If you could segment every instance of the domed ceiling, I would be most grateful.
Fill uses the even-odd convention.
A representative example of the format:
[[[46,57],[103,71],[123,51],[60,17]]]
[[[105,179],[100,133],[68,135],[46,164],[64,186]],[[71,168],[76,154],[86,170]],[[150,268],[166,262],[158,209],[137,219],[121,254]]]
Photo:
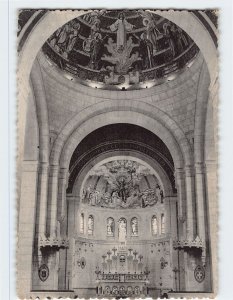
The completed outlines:
[[[48,59],[55,64],[63,71],[67,78],[71,79],[92,87],[108,89],[122,89],[124,90],[146,88],[154,85],[159,84],[169,78],[175,78],[175,75],[194,59],[199,50],[197,46],[187,34],[176,25],[162,17],[144,10],[100,10],[94,11],[72,20],[56,31],[47,41],[43,47],[43,51]]]
[[[163,196],[164,194],[161,186],[153,170],[149,168],[142,163],[129,159],[117,159],[104,163],[93,168],[89,173],[82,190],[81,201],[86,205],[111,208],[144,208],[150,206],[154,206],[158,201],[163,203]]]

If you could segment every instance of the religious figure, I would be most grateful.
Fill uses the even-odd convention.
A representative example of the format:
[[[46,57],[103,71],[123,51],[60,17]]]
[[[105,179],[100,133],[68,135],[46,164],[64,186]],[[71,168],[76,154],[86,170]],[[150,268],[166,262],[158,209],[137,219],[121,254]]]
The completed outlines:
[[[137,218],[133,218],[131,222],[131,226],[132,234],[133,236],[137,236],[138,234],[138,223]]]
[[[110,236],[114,236],[114,220],[112,218],[108,218],[107,223],[107,235]]]
[[[101,57],[100,58],[100,53],[102,45],[102,37],[100,33],[95,33],[90,45],[90,58],[89,67],[94,69],[98,69],[98,63]]]
[[[187,48],[189,44],[188,41],[188,40],[181,28],[177,27],[176,28],[175,32],[176,30],[177,40],[177,44],[178,50],[180,53]]]
[[[74,23],[72,27],[71,28],[69,35],[67,45],[67,49],[65,50],[69,53],[73,48],[75,44],[76,40],[77,39],[80,28],[80,24],[78,23]]]
[[[94,220],[92,216],[89,216],[88,221],[88,234],[91,235],[93,234],[94,226]]]
[[[126,240],[126,231],[127,233],[126,226],[126,220],[124,219],[120,219],[119,222],[119,241],[121,242],[125,242]]]
[[[118,18],[115,23],[113,23],[110,27],[111,31],[116,31],[117,33],[117,47],[118,51],[124,49],[126,45],[126,33],[132,31],[135,26],[126,21],[125,16],[123,12],[120,12]]]
[[[68,54],[70,53],[74,46],[80,29],[80,23],[76,23],[72,22],[74,23],[68,23],[66,24],[62,27],[57,30],[50,41],[50,45],[58,52],[62,54],[65,58],[68,58]]]
[[[152,232],[155,236],[158,232],[158,227],[157,218],[154,216],[152,219]]]
[[[153,52],[153,46],[152,42],[148,39],[146,34],[145,32],[141,34],[140,39],[139,47],[140,51],[140,57],[142,58],[143,68],[144,69],[146,69],[154,67]]]
[[[154,22],[152,18],[144,18],[143,20],[143,24],[145,27],[146,39],[150,41],[152,43],[154,50],[154,52],[158,51],[158,46],[157,42],[159,35],[161,35],[160,31],[159,31]]]
[[[89,204],[93,206],[98,205],[99,203],[99,193],[100,195],[99,191],[95,191],[97,190],[93,191],[90,193],[89,200]]]
[[[118,193],[120,198],[121,198],[124,203],[126,203],[127,196],[126,192],[127,194],[127,189],[126,191],[127,185],[125,179],[126,178],[120,178],[118,182],[119,189]]]
[[[174,29],[171,25],[170,23],[166,23],[163,25],[164,35],[167,38],[169,46],[172,56],[173,59],[176,56],[177,52],[176,42],[176,38],[175,34]]]

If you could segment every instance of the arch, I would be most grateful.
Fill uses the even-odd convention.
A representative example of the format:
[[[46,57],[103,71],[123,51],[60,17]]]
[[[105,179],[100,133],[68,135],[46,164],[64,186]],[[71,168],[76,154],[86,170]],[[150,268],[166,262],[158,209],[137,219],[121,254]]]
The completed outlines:
[[[63,11],[56,10],[47,12],[38,22],[36,27],[30,33],[20,53],[18,68],[18,77],[20,80],[18,87],[18,94],[20,121],[25,119],[26,110],[25,108],[27,105],[26,100],[30,89],[29,86],[29,77],[33,63],[39,51],[46,40],[60,27],[71,20],[82,15],[91,12],[82,10],[74,11],[69,10]],[[215,82],[217,65],[217,50],[210,35],[198,18],[191,13],[186,11],[173,11],[172,15],[167,11],[156,10],[151,12],[164,17],[173,22],[184,30],[194,41],[202,52],[208,67],[211,84]],[[25,144],[23,139],[25,128],[25,123],[22,123],[18,130],[19,130],[18,135],[20,137],[19,144]],[[40,39],[36,38],[40,35]]]
[[[199,163],[204,161],[204,145],[205,129],[205,125],[207,113],[207,107],[209,96],[209,89],[210,79],[208,71],[205,63],[203,63],[202,68],[200,75],[199,80],[197,95],[196,109],[195,116],[194,140],[194,155],[195,163]]]
[[[88,134],[98,128],[106,125],[118,123],[127,123],[137,125],[143,127],[156,135],[165,143],[171,154],[176,167],[183,167],[185,163],[189,166],[192,162],[192,157],[190,145],[186,137],[175,121],[170,118],[167,114],[155,107],[143,102],[125,100],[114,101],[108,100],[88,107],[80,112],[73,118],[66,125],[55,141],[51,154],[50,160],[51,164],[56,165],[60,162],[60,166],[66,168],[68,165],[72,155],[79,142]],[[107,112],[106,107],[108,107]]]
[[[77,196],[81,195],[82,185],[77,182],[83,183],[81,182],[85,182],[85,179],[86,175],[91,168],[95,165],[113,156],[113,153],[109,152],[101,154],[98,157],[91,160],[89,162],[83,169],[79,174],[74,183],[73,196]],[[163,191],[164,189],[165,196],[168,196],[172,194],[172,187],[168,177],[164,170],[161,167],[156,161],[147,156],[143,155],[143,161],[145,162],[152,167],[156,174],[157,179],[158,178],[162,185]],[[114,152],[114,156],[130,156],[130,157],[138,159],[140,162],[142,159],[142,154],[131,150],[129,154],[127,151],[122,151]]]

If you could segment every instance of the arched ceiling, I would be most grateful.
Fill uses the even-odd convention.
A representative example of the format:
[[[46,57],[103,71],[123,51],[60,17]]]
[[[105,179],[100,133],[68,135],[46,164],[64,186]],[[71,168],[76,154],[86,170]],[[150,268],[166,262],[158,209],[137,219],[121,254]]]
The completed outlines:
[[[59,70],[63,72],[66,77],[88,86],[105,89],[118,89],[129,90],[149,87],[160,84],[169,78],[169,80],[174,79],[181,70],[195,58],[199,50],[195,43],[192,40],[183,30],[173,23],[162,17],[144,10],[96,10],[72,20],[57,30],[47,41],[43,47],[43,51],[49,61],[57,66]]]
[[[128,124],[115,124],[102,127],[94,131],[81,141],[72,155],[69,167],[69,178],[67,192],[71,193],[76,179],[78,175],[87,164],[94,158],[105,153],[111,152],[114,157],[114,152],[121,150],[130,150],[136,151],[153,159],[158,163],[167,175],[172,186],[173,192],[176,192],[174,174],[174,162],[168,149],[161,139],[149,131],[139,126]]]

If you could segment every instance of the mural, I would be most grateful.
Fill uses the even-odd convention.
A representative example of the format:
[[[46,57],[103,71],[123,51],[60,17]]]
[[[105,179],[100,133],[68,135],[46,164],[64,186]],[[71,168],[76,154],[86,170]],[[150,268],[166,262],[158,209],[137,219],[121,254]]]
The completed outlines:
[[[116,160],[104,164],[93,169],[90,173],[84,185],[81,198],[83,203],[91,206],[95,206],[113,208],[134,208],[141,207],[143,208],[154,205],[158,202],[163,203],[164,194],[158,180],[152,172],[152,171],[138,162],[130,160]]]
[[[105,88],[109,85],[114,86],[125,84],[129,86],[136,85],[139,89],[139,84],[143,82],[160,78],[165,77],[170,73],[182,68],[199,52],[198,48],[185,32],[182,31],[179,27],[167,20],[159,16],[144,10],[95,10],[90,13],[75,19],[74,19],[57,30],[48,40],[44,46],[43,50],[47,57],[62,69],[82,80],[103,83]]]

